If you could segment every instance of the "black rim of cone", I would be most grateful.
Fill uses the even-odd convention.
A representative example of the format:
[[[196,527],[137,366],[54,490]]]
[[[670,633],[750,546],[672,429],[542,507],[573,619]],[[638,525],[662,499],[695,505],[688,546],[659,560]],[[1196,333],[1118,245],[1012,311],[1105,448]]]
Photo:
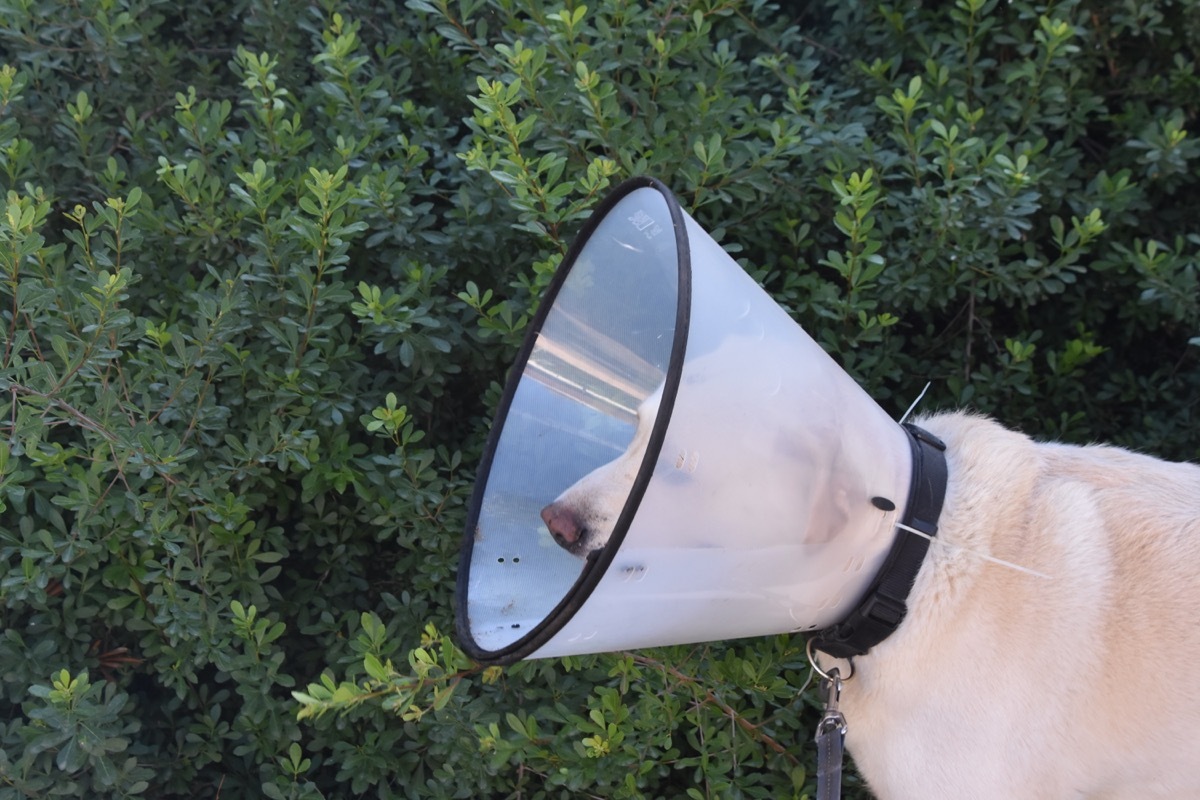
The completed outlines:
[[[461,546],[456,589],[456,636],[464,652],[477,662],[490,665],[512,663],[529,656],[546,644],[582,607],[610,566],[632,521],[652,475],[673,410],[686,348],[691,302],[690,251],[683,212],[675,196],[662,182],[650,177],[635,177],[621,183],[606,196],[586,221],[552,279],[526,334],[518,356],[511,368],[477,474]],[[598,225],[626,195],[640,188],[652,188],[661,195],[669,211],[675,240],[678,272],[676,322],[659,411],[654,424],[647,451],[608,544],[590,554],[582,572],[560,602],[541,621],[513,643],[496,650],[486,650],[475,641],[468,616],[468,590],[475,535],[491,467],[518,384],[544,324],[562,286]]]

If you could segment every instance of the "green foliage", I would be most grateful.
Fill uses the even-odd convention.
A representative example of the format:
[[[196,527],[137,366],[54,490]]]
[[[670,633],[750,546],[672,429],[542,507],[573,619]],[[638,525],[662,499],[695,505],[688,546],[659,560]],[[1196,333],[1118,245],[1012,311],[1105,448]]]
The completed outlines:
[[[404,7],[336,0],[183,4],[154,0],[0,0],[0,637],[0,797],[801,797],[812,790],[812,707],[802,643],[789,637],[479,669],[447,639],[458,543],[473,475],[506,366],[578,226],[612,184],[634,173],[662,177],[700,221],[884,406],[898,413],[931,380],[930,406],[972,406],[1041,437],[1115,441],[1173,458],[1195,458],[1200,345],[1199,3],[959,0],[952,7],[751,0],[544,2],[540,0],[409,0]]]
[[[131,698],[112,683],[91,684],[85,671],[75,678],[64,668],[53,677],[50,686],[38,684],[28,688],[31,699],[25,705],[27,723],[18,730],[24,745],[23,759],[16,765],[5,764],[6,776],[17,791],[32,796],[54,795],[133,796],[146,792],[154,771],[128,753],[131,741],[127,734],[136,734],[141,726],[134,715],[122,713]]]

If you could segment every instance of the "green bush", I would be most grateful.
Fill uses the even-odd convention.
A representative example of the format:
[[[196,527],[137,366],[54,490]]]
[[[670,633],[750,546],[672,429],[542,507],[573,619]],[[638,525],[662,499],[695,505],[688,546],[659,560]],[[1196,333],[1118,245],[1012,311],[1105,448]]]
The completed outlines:
[[[0,797],[799,797],[812,789],[814,711],[801,640],[788,637],[477,669],[446,639],[463,509],[502,379],[540,293],[586,214],[617,179],[640,173],[662,177],[714,236],[888,409],[898,414],[932,380],[927,406],[972,406],[1038,436],[1113,441],[1173,458],[1197,458],[1200,385],[1200,145],[1199,2],[958,0],[955,7],[753,0],[565,0],[409,0],[405,8],[362,2],[99,0],[0,0],[0,398]]]

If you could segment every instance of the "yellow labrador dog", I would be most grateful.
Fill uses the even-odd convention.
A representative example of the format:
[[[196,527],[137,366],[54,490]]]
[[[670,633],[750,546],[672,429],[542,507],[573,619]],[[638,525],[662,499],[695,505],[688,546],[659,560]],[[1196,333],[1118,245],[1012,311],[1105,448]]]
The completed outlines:
[[[953,413],[926,417],[917,423],[945,442],[949,479],[938,530],[908,599],[908,614],[895,633],[854,662],[854,677],[845,683],[840,703],[848,722],[847,746],[874,793],[882,800],[979,800],[1200,798],[1200,466],[1166,462],[1117,448],[1037,443],[982,417]],[[542,511],[543,521],[559,543],[581,556],[607,541],[649,434],[639,430],[626,454],[582,478]]]

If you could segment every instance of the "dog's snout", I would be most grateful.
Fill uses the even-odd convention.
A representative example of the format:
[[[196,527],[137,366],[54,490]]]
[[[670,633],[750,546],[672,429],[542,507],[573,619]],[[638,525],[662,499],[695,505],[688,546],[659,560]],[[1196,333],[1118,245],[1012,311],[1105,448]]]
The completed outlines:
[[[560,503],[556,502],[548,505],[541,510],[541,516],[547,528],[552,535],[561,545],[567,546],[576,544],[580,537],[581,527],[577,518],[570,508]]]

